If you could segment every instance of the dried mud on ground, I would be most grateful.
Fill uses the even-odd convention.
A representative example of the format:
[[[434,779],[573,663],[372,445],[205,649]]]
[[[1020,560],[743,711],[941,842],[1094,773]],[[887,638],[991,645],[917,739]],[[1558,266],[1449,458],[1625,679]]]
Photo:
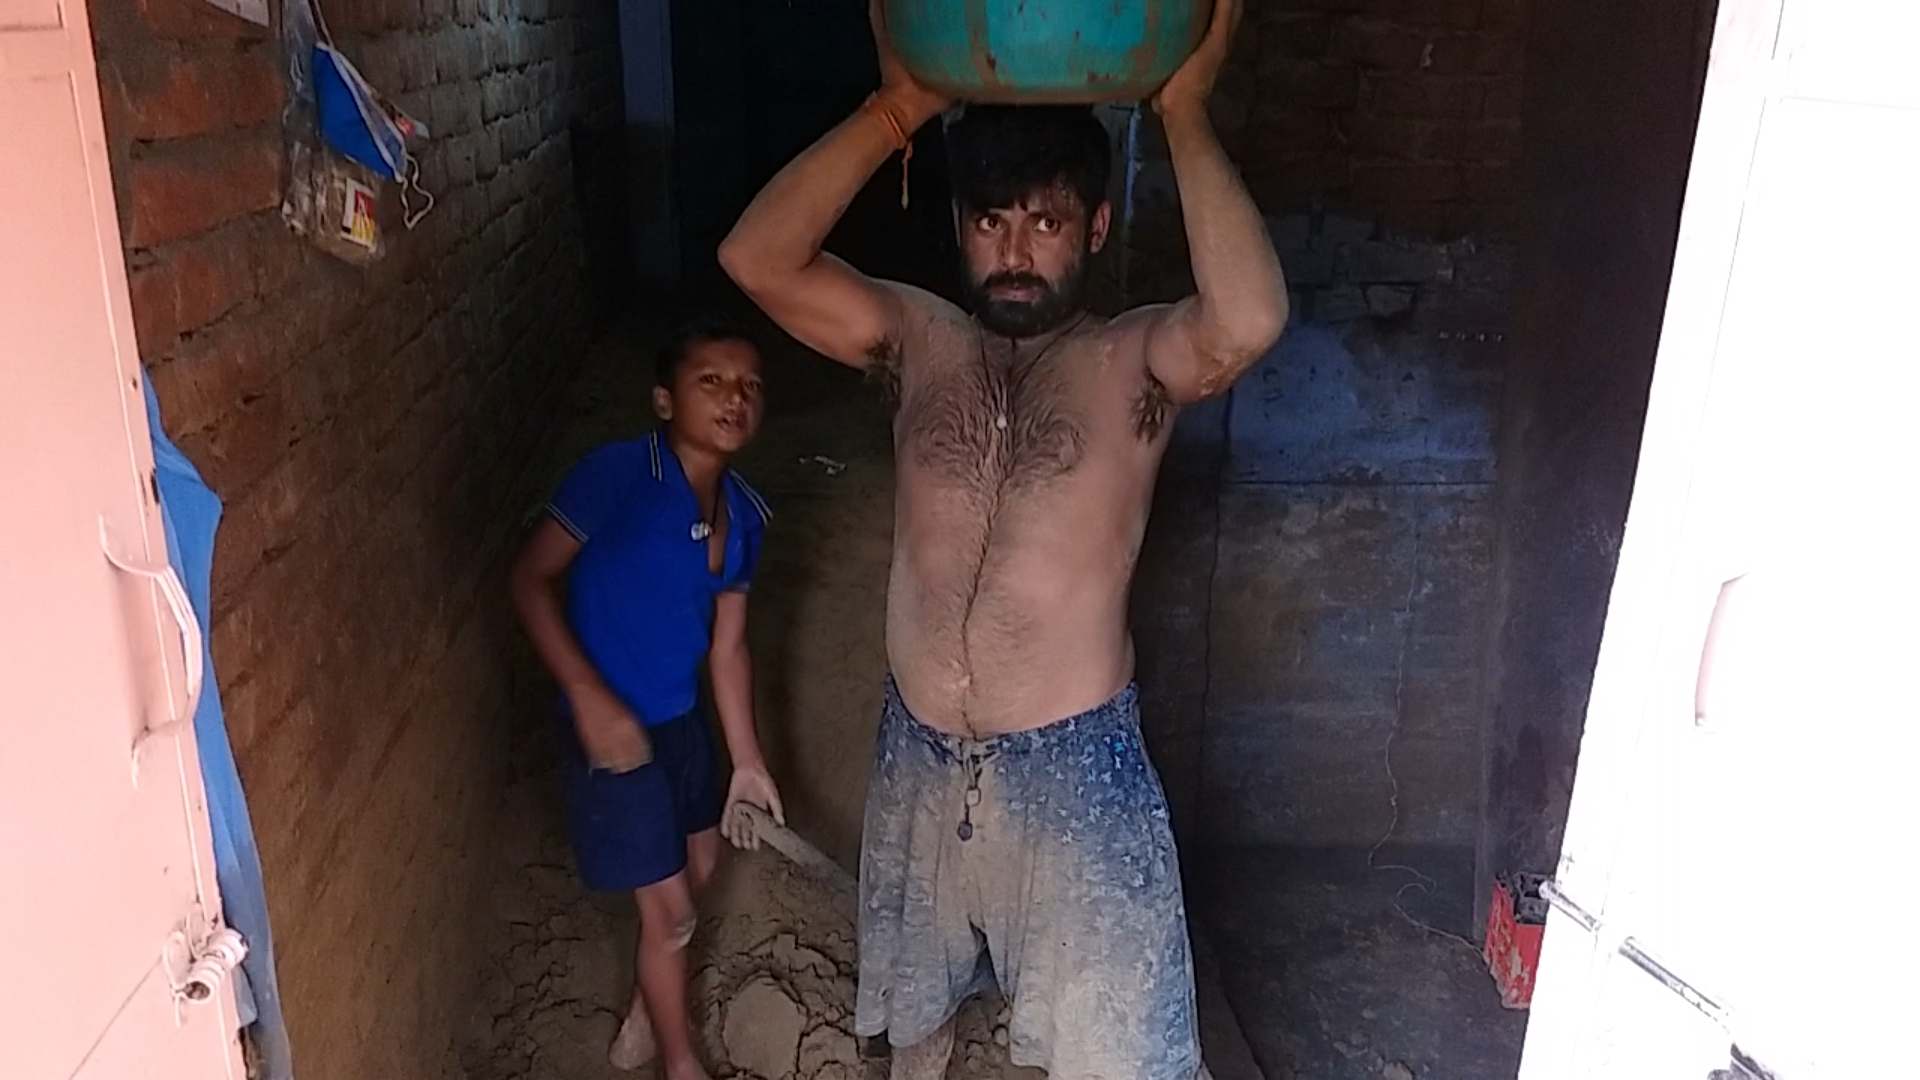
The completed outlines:
[[[630,986],[635,925],[629,900],[586,893],[577,882],[560,828],[558,787],[536,732],[528,732],[526,758],[539,762],[512,784],[502,818],[500,878],[491,917],[501,931],[487,958],[487,979],[475,1010],[465,1065],[470,1080],[608,1080],[615,1077],[659,1075],[657,1067],[621,1074],[605,1062]],[[718,878],[702,897],[700,926],[691,947],[693,1008],[702,1056],[715,1080],[878,1080],[886,1074],[885,1060],[864,1058],[852,1031],[855,953],[852,914],[828,887],[801,875],[770,849],[757,852],[729,852]],[[996,1002],[976,1001],[963,1010],[950,1077],[1041,1077],[1041,1073],[1009,1064]]]

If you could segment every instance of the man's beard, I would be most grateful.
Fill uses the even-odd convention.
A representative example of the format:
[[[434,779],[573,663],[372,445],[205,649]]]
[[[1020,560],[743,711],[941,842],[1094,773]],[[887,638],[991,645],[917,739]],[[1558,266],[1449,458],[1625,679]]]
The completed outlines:
[[[977,320],[989,331],[1010,338],[1031,338],[1059,327],[1080,313],[1086,283],[1088,260],[1082,257],[1068,268],[1057,285],[1038,274],[1015,272],[995,273],[972,283],[969,292],[972,309]],[[991,290],[1001,287],[1029,288],[1037,295],[1031,300],[996,299]]]

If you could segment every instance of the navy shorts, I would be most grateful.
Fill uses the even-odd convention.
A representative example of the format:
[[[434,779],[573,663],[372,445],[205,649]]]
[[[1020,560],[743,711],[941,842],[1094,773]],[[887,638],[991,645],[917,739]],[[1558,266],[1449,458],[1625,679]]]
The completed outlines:
[[[667,880],[687,867],[687,837],[719,826],[723,807],[711,736],[704,718],[697,712],[646,729],[654,751],[651,763],[620,775],[590,767],[569,717],[562,717],[562,752],[569,837],[581,878],[594,891],[628,892]]]

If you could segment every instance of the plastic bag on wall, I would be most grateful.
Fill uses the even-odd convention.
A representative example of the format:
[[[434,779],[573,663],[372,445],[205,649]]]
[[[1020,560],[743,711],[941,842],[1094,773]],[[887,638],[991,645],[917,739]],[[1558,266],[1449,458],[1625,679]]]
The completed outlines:
[[[365,266],[385,255],[395,221],[409,231],[433,208],[433,197],[418,184],[418,165],[409,148],[428,136],[425,128],[373,89],[331,41],[320,12],[309,0],[287,0],[282,34],[290,87],[285,123],[288,146],[287,184],[281,214],[293,231],[343,261]]]

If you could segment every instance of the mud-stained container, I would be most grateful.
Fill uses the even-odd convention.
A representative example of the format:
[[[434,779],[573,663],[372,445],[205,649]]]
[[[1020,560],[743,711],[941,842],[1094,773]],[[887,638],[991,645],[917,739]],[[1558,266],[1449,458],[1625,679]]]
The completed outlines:
[[[1138,100],[1151,96],[1192,52],[1208,26],[1214,0],[884,0],[888,33],[904,65],[920,82],[945,95],[966,101],[1029,104]]]

